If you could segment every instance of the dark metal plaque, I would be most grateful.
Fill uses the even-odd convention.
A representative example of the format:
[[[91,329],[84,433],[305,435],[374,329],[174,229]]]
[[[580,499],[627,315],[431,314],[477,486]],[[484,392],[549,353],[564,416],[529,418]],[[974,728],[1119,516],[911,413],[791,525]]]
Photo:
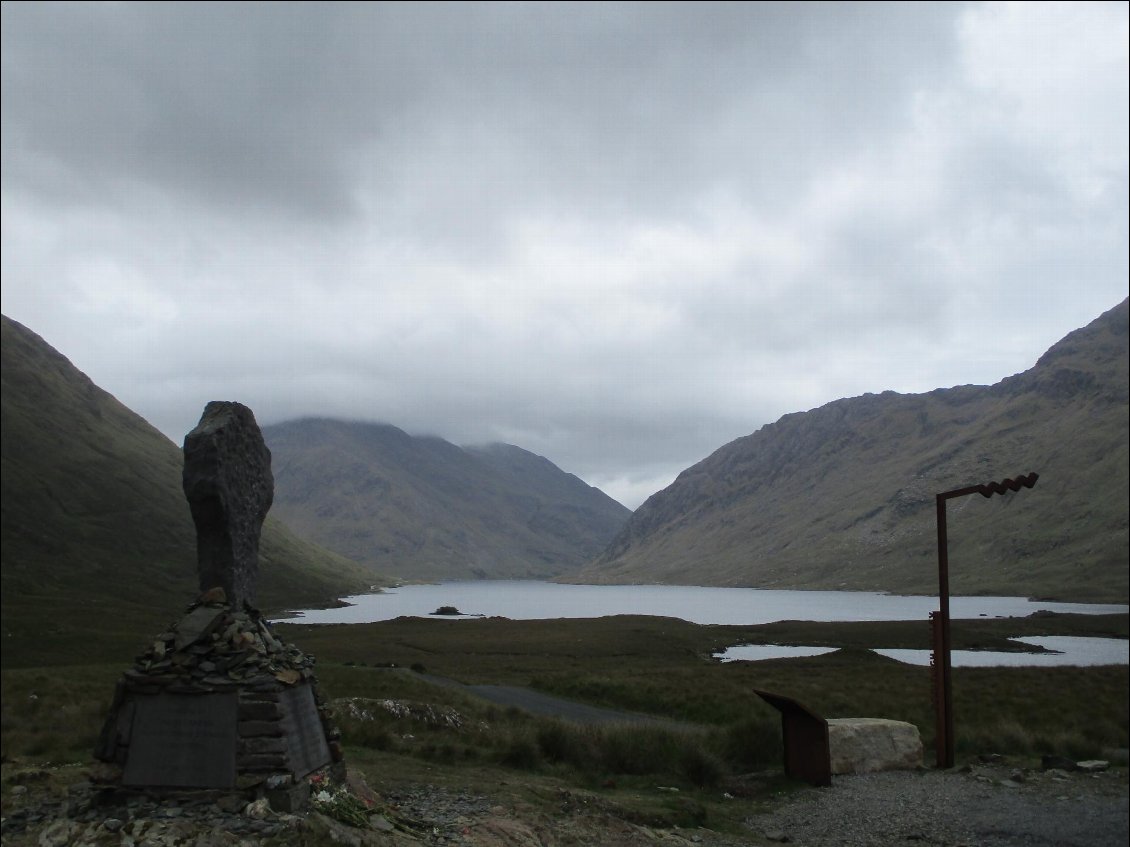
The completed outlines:
[[[282,726],[286,738],[291,772],[295,778],[302,778],[313,771],[330,763],[331,756],[310,685],[302,685],[282,692],[280,700],[283,710]]]
[[[160,695],[135,698],[136,707],[122,783],[129,786],[221,788],[231,788],[235,785],[238,705],[235,693],[186,696]]]

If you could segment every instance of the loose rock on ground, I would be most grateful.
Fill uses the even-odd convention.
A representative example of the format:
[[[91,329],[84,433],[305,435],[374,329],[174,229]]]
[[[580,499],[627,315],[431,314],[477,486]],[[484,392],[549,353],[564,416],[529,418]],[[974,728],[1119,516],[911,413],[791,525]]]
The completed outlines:
[[[801,792],[768,814],[751,817],[746,825],[769,841],[817,847],[912,844],[996,847],[1027,844],[1031,847],[1124,847],[1128,841],[1126,769],[1093,773],[1056,770],[1022,770],[998,764],[947,771],[928,770],[892,772],[835,777],[832,788]]]
[[[2,830],[2,843],[16,847],[79,845],[146,847],[223,847],[337,845],[356,847],[405,847],[409,845],[474,845],[478,847],[647,847],[651,845],[725,847],[786,843],[808,847],[881,847],[918,844],[975,847],[1123,847],[1127,843],[1128,775],[1124,767],[1099,771],[1022,769],[1001,762],[959,770],[900,771],[835,777],[831,788],[799,788],[774,800],[772,812],[747,816],[743,832],[720,833],[704,828],[660,828],[625,820],[597,795],[563,793],[559,806],[515,808],[478,794],[422,785],[397,786],[380,797],[367,829],[351,827],[315,812],[295,816],[213,795],[160,800],[142,795],[103,795],[87,781],[74,782],[63,794],[49,792],[44,781],[8,771]]]

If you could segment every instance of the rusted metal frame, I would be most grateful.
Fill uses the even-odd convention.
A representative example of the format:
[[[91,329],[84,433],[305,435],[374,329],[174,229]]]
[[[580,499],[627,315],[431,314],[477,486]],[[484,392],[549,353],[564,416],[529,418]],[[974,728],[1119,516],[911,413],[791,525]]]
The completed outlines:
[[[976,493],[986,498],[1034,486],[1040,475],[1033,472],[1016,478],[970,486],[936,494],[937,545],[938,549],[940,614],[937,626],[936,652],[940,652],[940,664],[936,654],[934,671],[941,682],[941,692],[935,692],[936,729],[936,761],[939,768],[950,768],[954,766],[955,753],[952,696],[951,631],[946,504],[947,500]]]

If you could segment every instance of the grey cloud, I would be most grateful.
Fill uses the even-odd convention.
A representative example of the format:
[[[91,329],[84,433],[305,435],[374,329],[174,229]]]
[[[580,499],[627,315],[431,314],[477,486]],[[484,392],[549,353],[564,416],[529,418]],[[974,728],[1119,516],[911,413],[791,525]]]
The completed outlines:
[[[409,226],[446,230],[486,184],[519,206],[543,194],[624,215],[639,207],[662,214],[705,184],[734,179],[753,187],[799,178],[812,156],[827,156],[862,143],[874,122],[918,78],[890,70],[911,52],[943,56],[951,37],[938,11],[912,15],[903,7],[854,14],[831,6],[785,7],[757,4],[648,5],[390,4],[9,4],[5,6],[5,155],[49,158],[90,195],[107,190],[107,182],[153,182],[221,205],[248,202],[314,215],[354,213],[358,157],[371,156],[372,191],[399,199]]]
[[[1125,47],[1104,47],[1118,62],[1097,65],[1076,46],[1111,31],[1109,7],[1070,6],[1065,69],[1038,64],[1056,85],[1029,85],[1029,26],[1046,31],[1042,8],[946,4],[511,4],[2,4],[3,310],[44,336],[105,387],[179,441],[208,399],[244,399],[265,422],[316,413],[381,421],[462,443],[509,439],[636,503],[714,448],[784,414],[858,392],[994,381],[1031,364],[1049,344],[1127,296]],[[1077,80],[1095,77],[1086,97],[1070,97]]]

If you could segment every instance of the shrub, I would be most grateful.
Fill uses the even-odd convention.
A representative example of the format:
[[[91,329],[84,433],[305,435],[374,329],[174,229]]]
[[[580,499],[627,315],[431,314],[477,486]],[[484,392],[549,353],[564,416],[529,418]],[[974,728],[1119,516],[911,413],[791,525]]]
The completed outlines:
[[[697,743],[688,743],[682,748],[679,765],[682,775],[689,782],[698,787],[711,787],[717,785],[726,773],[725,765],[717,756]]]
[[[524,732],[517,732],[510,735],[506,742],[500,757],[501,764],[521,770],[537,770],[542,763],[540,752],[536,741],[528,734]]]
[[[565,763],[586,772],[595,765],[597,757],[591,732],[580,727],[557,720],[548,720],[540,723],[536,734],[538,746],[545,759],[552,763]]]
[[[387,751],[395,748],[395,737],[387,727],[373,722],[355,722],[349,729],[348,733],[349,741],[354,744],[372,749]]]
[[[673,773],[678,771],[677,764],[673,765],[677,760],[677,746],[670,730],[652,727],[624,726],[607,727],[601,735],[604,768],[609,772],[634,775]]]
[[[456,747],[449,742],[439,743],[429,742],[420,747],[420,754],[424,757],[435,762],[445,764],[452,764],[458,759]]]
[[[776,716],[754,715],[732,723],[715,736],[715,744],[726,761],[738,771],[754,771],[777,765],[782,761],[783,753],[780,722]]]

